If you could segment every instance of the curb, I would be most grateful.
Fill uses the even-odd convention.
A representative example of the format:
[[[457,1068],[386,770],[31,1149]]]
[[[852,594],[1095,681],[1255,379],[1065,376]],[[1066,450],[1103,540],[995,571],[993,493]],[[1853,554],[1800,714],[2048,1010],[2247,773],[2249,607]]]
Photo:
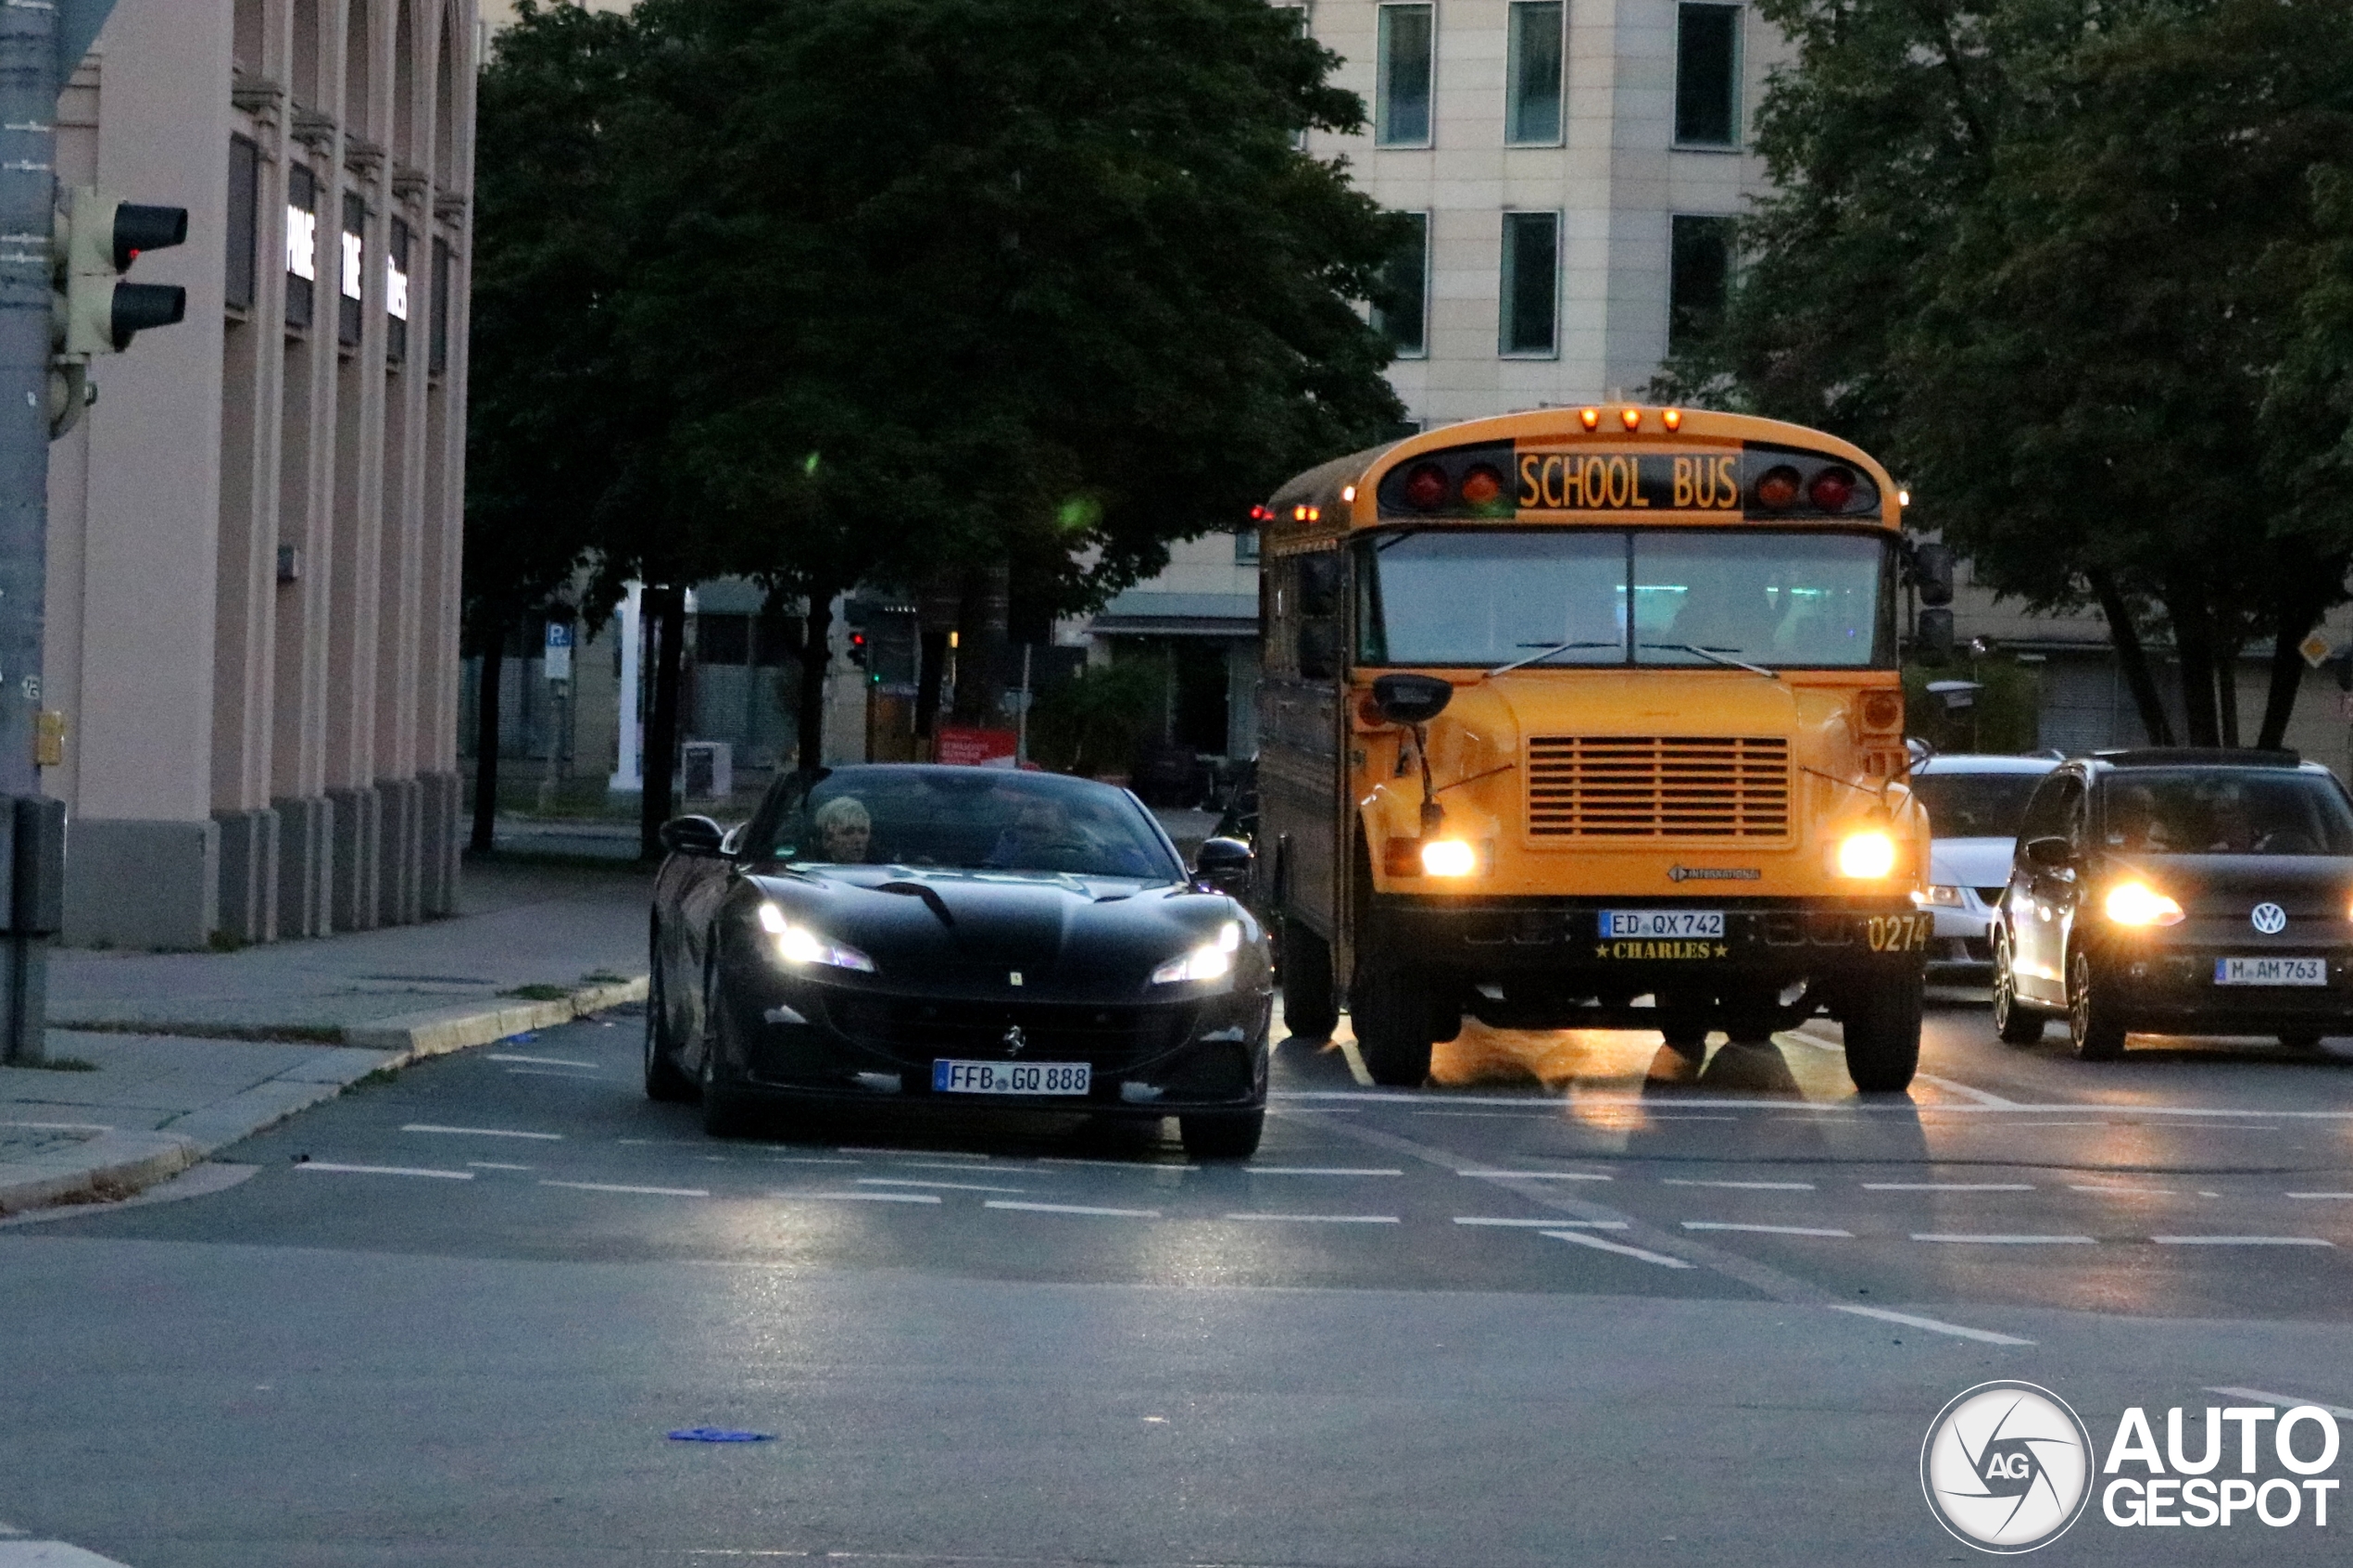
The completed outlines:
[[[199,1136],[171,1130],[112,1131],[62,1154],[0,1170],[0,1217],[63,1204],[102,1204],[126,1198],[205,1160],[210,1154],[335,1096],[373,1072],[395,1071],[420,1060],[486,1044],[631,1002],[646,1000],[649,981],[642,977],[577,989],[566,997],[542,1002],[512,1002],[486,1009],[477,1004],[403,1014],[345,1032],[345,1048],[329,1047],[318,1067],[299,1067],[177,1119],[200,1130]]]

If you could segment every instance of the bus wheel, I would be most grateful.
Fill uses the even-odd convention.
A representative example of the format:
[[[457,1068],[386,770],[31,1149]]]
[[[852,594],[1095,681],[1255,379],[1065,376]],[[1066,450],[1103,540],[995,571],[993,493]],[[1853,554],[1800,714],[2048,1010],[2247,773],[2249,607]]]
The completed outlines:
[[[1428,977],[1385,959],[1375,950],[1360,961],[1350,997],[1352,1023],[1365,1069],[1378,1085],[1417,1088],[1428,1078],[1435,1035],[1431,990]]]
[[[1308,1041],[1328,1039],[1339,1019],[1330,945],[1296,922],[1285,921],[1281,931],[1279,977],[1286,1027],[1290,1035]]]
[[[1858,1090],[1867,1092],[1899,1092],[1908,1087],[1918,1067],[1923,1005],[1923,976],[1919,970],[1883,978],[1872,976],[1848,993],[1842,1019],[1849,1076]]]

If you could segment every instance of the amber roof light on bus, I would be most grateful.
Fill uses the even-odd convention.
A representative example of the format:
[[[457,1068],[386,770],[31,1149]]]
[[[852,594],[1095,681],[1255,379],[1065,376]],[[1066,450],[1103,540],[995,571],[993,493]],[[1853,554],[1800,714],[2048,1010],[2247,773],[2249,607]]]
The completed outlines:
[[[1769,470],[1757,480],[1755,487],[1755,496],[1757,503],[1772,511],[1786,511],[1795,505],[1800,494],[1801,481],[1797,469],[1787,465],[1780,465]]]
[[[1459,495],[1466,506],[1477,508],[1492,506],[1504,493],[1503,476],[1492,467],[1482,464],[1471,468],[1462,480]]]
[[[1843,511],[1856,491],[1856,477],[1850,470],[1841,466],[1831,466],[1822,470],[1815,476],[1807,489],[1808,497],[1819,511],[1834,514]]]
[[[1678,431],[1682,421],[1682,415],[1680,409],[1668,408],[1662,411],[1661,420],[1664,426],[1670,433]]]
[[[1408,506],[1419,511],[1434,511],[1445,502],[1449,487],[1448,478],[1443,469],[1435,462],[1423,462],[1409,470],[1403,486],[1403,495]]]
[[[1579,420],[1584,429],[1590,432],[1597,430],[1601,420],[1600,410],[1595,408],[1587,408],[1580,410]]]
[[[1638,430],[1642,424],[1642,413],[1639,408],[1629,407],[1622,409],[1620,415],[1621,421],[1625,429],[1630,432]]]

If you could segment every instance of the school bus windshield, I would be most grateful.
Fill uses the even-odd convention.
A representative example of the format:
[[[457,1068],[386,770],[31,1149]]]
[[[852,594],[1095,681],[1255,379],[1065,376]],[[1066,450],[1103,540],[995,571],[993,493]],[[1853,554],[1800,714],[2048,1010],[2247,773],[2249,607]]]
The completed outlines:
[[[1358,545],[1358,662],[1372,665],[1498,667],[1526,661],[1533,668],[1582,665],[1706,666],[1735,662],[1768,668],[1868,668],[1894,662],[1890,551],[1884,539],[1856,534],[1705,530],[1445,530],[1385,533]]]

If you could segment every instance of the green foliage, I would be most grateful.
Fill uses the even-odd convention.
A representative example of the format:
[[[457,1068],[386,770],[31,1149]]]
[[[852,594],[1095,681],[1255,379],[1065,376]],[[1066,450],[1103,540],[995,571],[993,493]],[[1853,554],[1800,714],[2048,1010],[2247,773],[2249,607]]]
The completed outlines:
[[[1977,582],[2043,609],[2098,605],[2108,619],[2152,734],[2168,733],[2140,642],[2164,635],[2182,663],[2190,741],[2237,743],[2235,711],[2216,698],[2217,672],[2259,637],[2273,642],[2274,679],[2263,738],[2275,741],[2297,688],[2292,646],[2345,591],[2353,542],[2353,488],[2342,483],[2353,352],[2342,183],[2353,168],[2353,8],[2256,0],[1768,0],[1764,9],[1799,45],[1760,115],[1759,144],[1781,188],[1742,226],[1747,265],[1720,334],[1670,368],[1665,390],[1827,426],[1878,450],[1913,488],[1916,524],[1939,530],[1972,561]]]
[[[1028,734],[1030,755],[1043,766],[1060,771],[1096,775],[1130,769],[1140,734],[1163,713],[1166,699],[1165,669],[1154,660],[1137,659],[1084,668],[1060,686],[1039,696],[1030,713]]]
[[[1934,668],[1908,665],[1902,671],[1907,735],[1924,740],[1940,752],[2031,753],[2040,747],[2041,678],[2039,667],[2001,659]],[[1931,681],[1970,680],[1982,685],[1971,708],[1948,712],[1940,697],[1926,691]]]

